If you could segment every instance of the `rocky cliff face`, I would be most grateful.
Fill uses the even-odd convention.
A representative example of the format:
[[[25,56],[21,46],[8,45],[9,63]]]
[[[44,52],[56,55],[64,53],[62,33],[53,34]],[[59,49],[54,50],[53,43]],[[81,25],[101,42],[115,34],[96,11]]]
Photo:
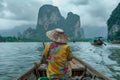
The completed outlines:
[[[25,33],[24,36],[26,38],[26,34],[30,34],[31,35],[27,35],[27,38],[30,38],[35,37],[40,39],[47,38],[45,36],[46,31],[56,28],[60,28],[64,30],[71,39],[74,38],[81,38],[80,25],[80,17],[78,15],[74,14],[71,12],[69,12],[66,19],[65,20],[63,16],[61,16],[59,9],[57,7],[50,5],[45,5],[43,6],[39,9],[38,18],[36,29],[31,32],[32,30],[29,32],[29,30],[27,30],[23,33]],[[33,35],[34,32],[34,37]]]
[[[50,5],[45,5],[41,7],[38,14],[37,28],[39,28],[41,26],[43,26],[44,29],[48,30],[50,25],[53,25],[57,27],[57,26],[60,27],[61,27],[61,26],[65,19],[62,17],[57,7]]]
[[[69,37],[70,35],[72,39],[73,38],[81,37],[80,34],[80,17],[78,15],[74,14],[71,12],[69,12],[66,19],[65,28],[66,26],[65,30],[67,33],[68,35],[69,33]]]
[[[107,22],[108,28],[108,39],[113,40],[120,40],[120,2],[118,5],[113,11],[110,17]]]

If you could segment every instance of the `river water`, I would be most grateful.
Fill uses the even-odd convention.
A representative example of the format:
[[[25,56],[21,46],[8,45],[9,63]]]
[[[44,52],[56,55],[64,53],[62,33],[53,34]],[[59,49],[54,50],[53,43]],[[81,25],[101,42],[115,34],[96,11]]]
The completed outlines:
[[[18,77],[23,73],[32,67],[34,62],[37,61],[39,61],[41,52],[42,52],[43,48],[43,47],[42,43],[37,42],[29,43],[20,42],[20,43],[15,42],[13,43],[0,43],[0,80],[14,80]],[[101,47],[91,45],[89,42],[80,42],[72,43],[73,42],[69,43],[73,53],[73,55],[75,55],[79,58],[80,58],[85,61],[91,65],[95,68],[102,73],[103,73],[111,78],[113,79],[111,80],[120,80],[120,44],[113,44],[107,43],[107,45],[99,46]]]

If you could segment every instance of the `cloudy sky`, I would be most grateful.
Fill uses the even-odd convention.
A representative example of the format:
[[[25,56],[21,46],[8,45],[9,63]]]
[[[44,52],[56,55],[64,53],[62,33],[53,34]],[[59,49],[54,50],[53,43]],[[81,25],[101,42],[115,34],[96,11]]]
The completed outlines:
[[[66,18],[68,12],[72,12],[79,15],[81,19],[81,26],[84,27],[84,26],[91,27],[91,26],[98,27],[106,27],[106,22],[114,8],[117,6],[120,1],[120,0],[0,0],[0,29],[5,29],[12,28],[19,25],[26,24],[30,24],[28,23],[35,24],[36,24],[38,11],[41,6],[45,4],[51,4],[57,6],[58,6],[59,10],[60,10],[61,14],[62,15]]]

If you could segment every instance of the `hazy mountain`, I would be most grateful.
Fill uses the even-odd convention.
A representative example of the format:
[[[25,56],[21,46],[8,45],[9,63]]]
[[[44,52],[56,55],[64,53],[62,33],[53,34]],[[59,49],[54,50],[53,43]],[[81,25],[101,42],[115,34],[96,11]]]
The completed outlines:
[[[32,27],[30,28],[35,28],[35,25],[33,24],[29,24],[25,25],[17,26],[16,27],[12,29],[0,30],[0,35],[3,36],[18,36],[19,34],[24,32],[27,28]]]
[[[101,37],[99,36],[106,38],[107,38],[107,28],[105,27],[90,27],[84,26],[86,27],[83,27],[86,39],[87,38]]]

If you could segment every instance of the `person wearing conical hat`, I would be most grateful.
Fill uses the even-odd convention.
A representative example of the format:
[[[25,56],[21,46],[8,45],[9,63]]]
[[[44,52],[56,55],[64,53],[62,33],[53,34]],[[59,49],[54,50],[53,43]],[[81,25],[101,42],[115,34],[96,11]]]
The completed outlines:
[[[72,52],[69,45],[67,44],[69,41],[69,39],[65,33],[62,29],[56,28],[58,29],[49,30],[51,31],[46,32],[47,37],[52,40],[52,42],[47,44],[46,43],[45,49],[42,56],[45,60],[46,59],[48,65],[47,70],[47,77],[51,80],[62,80],[66,79],[65,80],[71,77],[72,73],[72,71],[70,70],[72,70],[70,65],[69,62],[70,61],[72,60]]]

